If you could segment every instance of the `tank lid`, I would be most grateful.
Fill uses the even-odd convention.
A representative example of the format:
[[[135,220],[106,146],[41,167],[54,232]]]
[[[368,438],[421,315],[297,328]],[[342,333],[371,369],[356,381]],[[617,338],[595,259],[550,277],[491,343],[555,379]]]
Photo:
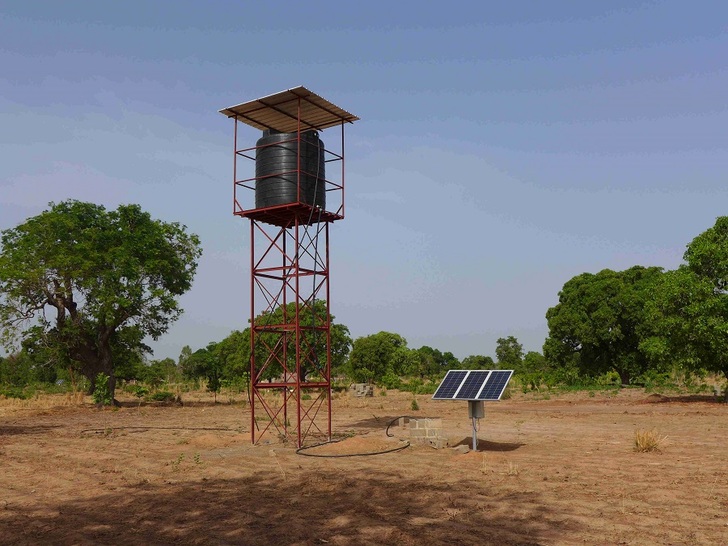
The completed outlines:
[[[316,129],[320,131],[344,123],[353,123],[358,117],[342,109],[320,96],[302,86],[301,86],[220,110],[222,114],[228,117],[234,117],[240,121],[260,130],[272,130],[286,133],[299,131],[299,114],[301,130]]]

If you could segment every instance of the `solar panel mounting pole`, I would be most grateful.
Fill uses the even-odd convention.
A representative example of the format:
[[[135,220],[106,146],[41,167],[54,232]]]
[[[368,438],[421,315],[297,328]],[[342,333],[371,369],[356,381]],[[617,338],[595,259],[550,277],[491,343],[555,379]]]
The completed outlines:
[[[480,418],[484,417],[484,405],[483,401],[477,400],[468,400],[468,404],[469,416],[472,420],[472,425],[473,429],[472,436],[472,446],[473,451],[477,451],[477,442],[478,444],[477,435],[478,429],[477,422]]]
[[[472,441],[472,447],[473,451],[477,451],[477,430],[476,419],[474,416],[472,419],[473,430]]]

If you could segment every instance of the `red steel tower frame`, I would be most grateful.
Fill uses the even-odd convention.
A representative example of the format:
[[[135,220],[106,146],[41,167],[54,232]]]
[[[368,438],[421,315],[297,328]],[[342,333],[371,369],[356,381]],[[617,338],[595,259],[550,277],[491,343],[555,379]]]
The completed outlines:
[[[234,119],[233,214],[250,220],[251,247],[250,262],[250,380],[251,442],[256,443],[266,432],[274,432],[302,448],[308,436],[331,439],[331,343],[329,265],[329,224],[344,217],[344,127],[358,118],[302,86],[221,110],[222,114]],[[246,205],[254,200],[257,177],[245,177],[254,164],[257,147],[239,147],[240,123],[261,130],[273,130],[284,133],[295,133],[299,148],[303,131],[340,127],[340,141],[334,151],[328,148],[323,152],[326,164],[326,209],[303,202],[300,183],[302,171],[299,153],[296,175],[298,182],[298,199],[294,202],[262,208]],[[330,169],[338,163],[341,169]]]

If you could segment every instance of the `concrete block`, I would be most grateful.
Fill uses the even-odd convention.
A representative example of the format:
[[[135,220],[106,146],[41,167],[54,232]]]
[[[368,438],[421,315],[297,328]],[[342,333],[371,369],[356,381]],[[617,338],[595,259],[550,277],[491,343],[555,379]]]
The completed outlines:
[[[371,385],[364,383],[356,383],[351,385],[350,389],[356,397],[372,397],[374,393]]]
[[[429,441],[429,445],[434,448],[437,449],[442,449],[448,446],[447,441],[445,438],[440,437],[438,438],[430,439]]]

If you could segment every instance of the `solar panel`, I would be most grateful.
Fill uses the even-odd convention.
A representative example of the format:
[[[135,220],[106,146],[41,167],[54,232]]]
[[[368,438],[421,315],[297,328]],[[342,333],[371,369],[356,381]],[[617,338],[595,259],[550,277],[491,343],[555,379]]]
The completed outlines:
[[[513,373],[513,370],[493,370],[490,376],[480,392],[477,396],[477,400],[499,400],[501,397],[503,392]]]
[[[461,399],[476,399],[478,393],[483,385],[486,381],[490,372],[486,370],[487,371],[476,370],[478,371],[471,371],[461,384],[460,388],[454,398]]]
[[[468,372],[460,370],[450,370],[448,372],[433,396],[433,399],[452,399]]]
[[[514,371],[512,370],[449,370],[433,396],[433,399],[449,400],[499,400]]]

